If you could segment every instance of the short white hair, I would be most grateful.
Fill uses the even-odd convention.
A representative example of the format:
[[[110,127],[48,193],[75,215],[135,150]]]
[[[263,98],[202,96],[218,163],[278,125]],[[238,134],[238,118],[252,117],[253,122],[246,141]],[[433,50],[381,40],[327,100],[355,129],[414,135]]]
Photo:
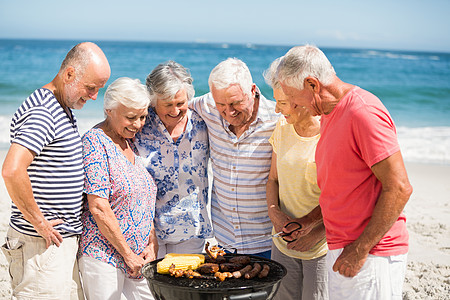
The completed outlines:
[[[330,84],[336,74],[334,69],[329,60],[321,50],[315,46],[309,45],[305,45],[303,46],[297,46],[290,49],[281,60],[277,69],[277,77],[278,81],[288,86],[296,88],[300,90],[304,88],[304,80],[309,76],[317,78],[318,81],[325,86]]]
[[[147,109],[150,104],[150,99],[149,94],[146,87],[137,79],[133,79],[126,77],[122,77],[117,79],[107,87],[104,97],[104,112],[106,117],[106,110],[113,110],[118,107],[119,104],[121,104],[128,108],[137,109]]]
[[[252,88],[253,82],[251,74],[246,64],[242,61],[236,58],[229,58],[220,63],[211,71],[208,82],[211,91],[213,86],[219,90],[225,89],[234,84],[238,84],[241,88],[244,94],[247,94],[250,100],[252,97]]]
[[[155,106],[158,98],[171,101],[180,90],[185,90],[187,95],[187,101],[191,100],[195,94],[193,83],[193,79],[188,69],[187,69],[180,64],[174,61],[167,61],[156,66],[146,79],[146,85],[152,100],[151,106]]]

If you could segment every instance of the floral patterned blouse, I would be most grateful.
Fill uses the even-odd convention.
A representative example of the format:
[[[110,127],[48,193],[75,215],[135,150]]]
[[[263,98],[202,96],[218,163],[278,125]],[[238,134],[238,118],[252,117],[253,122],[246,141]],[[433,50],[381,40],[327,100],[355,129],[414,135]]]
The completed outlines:
[[[149,108],[149,113],[145,124],[141,132],[136,135],[135,144],[144,160],[147,169],[154,179],[157,185],[157,198],[155,212],[155,228],[157,237],[164,242],[175,243],[196,237],[204,239],[212,237],[212,226],[206,209],[208,200],[208,180],[207,173],[209,154],[208,134],[206,124],[195,111],[187,110],[188,121],[185,130],[175,143],[153,108]]]
[[[108,136],[100,128],[94,128],[86,132],[82,139],[83,145],[83,159],[85,178],[84,193],[98,196],[109,200],[112,209],[118,221],[123,235],[131,249],[138,255],[143,251],[148,244],[154,213],[156,194],[156,186],[151,176],[146,170],[140,157],[136,155],[134,165],[124,156]],[[122,257],[105,237],[101,233],[89,209],[87,200],[85,200],[81,219],[83,226],[83,230],[80,241],[78,256],[85,255],[107,263],[126,272],[127,267]],[[130,143],[135,153],[137,153],[134,144]]]

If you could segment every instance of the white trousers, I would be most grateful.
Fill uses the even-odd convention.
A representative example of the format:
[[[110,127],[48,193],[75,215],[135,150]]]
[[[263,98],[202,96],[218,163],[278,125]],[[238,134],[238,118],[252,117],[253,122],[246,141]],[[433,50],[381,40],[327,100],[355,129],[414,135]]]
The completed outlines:
[[[153,296],[151,293],[145,278],[141,279],[134,279],[127,277],[123,271],[114,267],[106,263],[90,257],[82,256],[78,260],[84,294],[87,300],[119,300],[122,298],[122,294],[129,300],[154,300]]]
[[[165,254],[170,253],[193,254],[199,254],[203,252],[205,243],[205,239],[192,238],[186,241],[175,243],[166,243],[163,241],[158,239],[158,243],[159,249],[157,259],[164,258]]]
[[[402,300],[402,288],[406,272],[407,254],[386,257],[369,255],[360,272],[354,278],[346,277],[332,270],[334,264],[336,260],[342,252],[343,248],[339,249],[329,250],[327,254],[328,281],[329,283],[329,299],[356,300],[377,300],[381,299],[386,300]]]

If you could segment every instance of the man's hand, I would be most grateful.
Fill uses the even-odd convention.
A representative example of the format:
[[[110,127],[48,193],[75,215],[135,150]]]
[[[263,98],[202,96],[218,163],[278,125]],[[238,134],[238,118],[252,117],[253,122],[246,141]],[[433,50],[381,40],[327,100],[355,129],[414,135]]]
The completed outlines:
[[[355,242],[346,246],[341,254],[337,259],[333,267],[333,271],[347,277],[353,277],[357,275],[363,266],[369,254],[368,252],[362,251],[358,249],[359,248],[355,246]]]
[[[348,277],[353,277],[360,271],[368,256],[370,250],[377,244],[393,225],[403,210],[412,192],[412,188],[409,182],[400,151],[399,151],[372,166],[372,171],[382,185],[382,189],[374,208],[371,218],[361,235],[351,244],[347,245],[336,261],[333,267],[334,271]]]
[[[46,219],[42,219],[44,220],[38,224],[34,225],[34,227],[38,234],[45,239],[46,243],[46,248],[49,248],[52,243],[53,243],[58,247],[59,247],[63,240],[62,236],[61,235],[54,227],[55,226],[63,223],[63,220],[59,219],[48,221]]]

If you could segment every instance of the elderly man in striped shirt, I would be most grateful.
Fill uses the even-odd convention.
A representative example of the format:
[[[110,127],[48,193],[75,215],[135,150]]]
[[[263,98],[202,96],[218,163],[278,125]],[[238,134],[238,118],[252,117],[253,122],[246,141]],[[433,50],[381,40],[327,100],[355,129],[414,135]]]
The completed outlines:
[[[83,299],[79,282],[76,255],[78,248],[78,237],[82,232],[81,215],[84,178],[82,162],[82,143],[78,132],[77,123],[71,109],[81,109],[88,99],[96,99],[99,89],[104,87],[111,73],[109,64],[102,50],[95,44],[86,42],[77,45],[70,50],[65,58],[57,75],[51,82],[36,90],[23,103],[12,118],[10,133],[11,145],[3,165],[2,174],[8,192],[13,202],[7,241],[2,247],[9,263],[9,271],[14,299]]]
[[[271,240],[267,238],[258,239],[258,237],[270,235],[272,225],[268,214],[265,189],[271,162],[272,147],[268,141],[279,117],[275,112],[275,102],[266,99],[253,82],[249,69],[244,62],[235,58],[229,58],[216,66],[212,71],[209,78],[210,93],[193,99],[189,104],[205,121],[208,128],[210,147],[210,154],[213,172],[213,183],[211,199],[211,214],[216,238],[220,245],[232,245],[240,253],[258,255],[270,259]]]

